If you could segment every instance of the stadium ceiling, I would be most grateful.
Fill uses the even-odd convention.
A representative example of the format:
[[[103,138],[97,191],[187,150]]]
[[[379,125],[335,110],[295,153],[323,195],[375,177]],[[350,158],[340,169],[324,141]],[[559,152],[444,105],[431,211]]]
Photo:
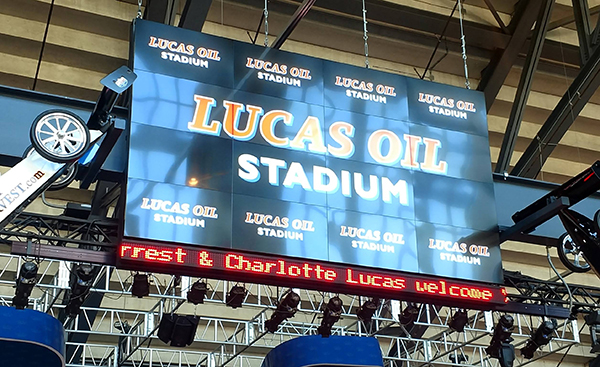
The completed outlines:
[[[496,166],[496,173],[509,172],[517,176],[536,178],[540,172],[544,163],[599,86],[600,51],[597,46],[600,39],[600,28],[596,19],[600,6],[590,7],[587,0],[560,1],[550,0],[524,0],[518,1],[470,0],[464,4],[487,9],[494,22],[466,21],[463,31],[468,38],[469,53],[489,60],[484,68],[478,71],[481,75],[477,88],[485,93],[488,112],[513,66],[522,66],[522,71]],[[442,6],[453,2],[436,2],[439,6],[424,2],[371,0],[366,2],[368,28],[371,36],[387,38],[435,47],[442,38],[449,52],[460,53],[460,25],[453,8],[449,14],[444,13]],[[351,32],[362,29],[362,2],[358,0],[321,0],[317,2],[306,0],[301,3],[296,1],[271,1],[267,8],[281,18],[289,18],[287,23],[280,20],[270,23],[270,32],[279,36],[270,46],[279,49],[301,21],[326,24]],[[574,78],[562,97],[511,171],[510,162],[536,70]],[[187,0],[179,26],[199,30],[209,13],[211,1]],[[176,0],[153,0],[148,3],[146,14],[150,20],[170,22],[169,9],[173,9]],[[576,28],[578,45],[569,44],[546,38],[547,32],[561,28]],[[265,6],[262,0],[237,0],[226,3],[238,13],[242,11],[259,12]],[[325,32],[319,36],[303,33],[299,41],[311,43],[310,36],[324,38]],[[249,28],[254,17],[242,17],[246,22],[234,26]],[[219,12],[214,8],[224,5],[214,1],[212,13]],[[426,70],[419,74],[418,66],[414,72],[425,77]],[[257,33],[262,28],[259,22]],[[380,56],[373,52],[372,56]]]
[[[583,0],[465,0],[464,5],[464,24],[470,76],[475,80],[471,84],[486,94],[488,112],[494,107],[509,111],[505,132],[495,137],[499,150],[496,172],[537,179],[543,165],[589,100],[593,100],[599,81],[597,77],[600,62],[598,17],[600,2]],[[0,2],[0,17],[3,21],[1,52],[7,61],[0,71],[0,84],[93,100],[97,94],[95,81],[85,81],[86,77],[104,74],[127,62],[130,20],[137,15],[138,0],[108,0],[76,5],[72,0]],[[366,15],[369,40],[369,57],[408,66],[402,70],[388,70],[432,79],[439,73],[462,76],[461,35],[455,0],[418,1],[414,0],[366,0]],[[362,0],[269,0],[268,5],[269,43],[271,47],[285,48],[288,40],[358,55],[364,54]],[[240,37],[240,30],[247,34],[247,40],[263,43],[255,37],[264,32],[264,0],[143,0],[142,5],[143,18],[191,29],[212,32],[215,26],[220,24],[230,29],[232,37]],[[551,79],[564,81],[560,92],[553,84],[551,94],[562,97],[544,118],[536,134],[527,137],[525,143],[519,132],[531,90],[544,91]],[[517,90],[511,103],[496,103],[498,94],[506,84]],[[517,162],[512,158],[518,136],[525,146]],[[558,173],[557,177],[545,177],[561,183],[568,174]],[[588,165],[587,158],[580,163]]]

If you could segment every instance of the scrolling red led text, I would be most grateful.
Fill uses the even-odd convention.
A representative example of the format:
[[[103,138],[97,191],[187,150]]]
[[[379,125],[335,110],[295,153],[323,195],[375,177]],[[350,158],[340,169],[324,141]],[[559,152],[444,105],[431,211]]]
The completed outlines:
[[[317,288],[324,288],[318,285],[330,284],[331,291],[337,290],[331,284],[342,284],[348,287],[364,288],[385,291],[398,292],[408,295],[460,300],[470,302],[502,304],[506,302],[506,292],[504,288],[439,279],[402,274],[386,271],[363,270],[332,263],[320,263],[250,255],[220,250],[176,247],[128,243],[123,243],[119,249],[120,266],[135,263],[145,263],[144,268],[161,273],[160,263],[180,267],[182,274],[201,275],[204,268],[227,273],[231,279],[231,275],[239,274],[239,280],[246,281],[248,276],[253,275],[283,279],[289,279],[292,284],[294,280],[314,282]],[[153,269],[152,264],[158,264]]]

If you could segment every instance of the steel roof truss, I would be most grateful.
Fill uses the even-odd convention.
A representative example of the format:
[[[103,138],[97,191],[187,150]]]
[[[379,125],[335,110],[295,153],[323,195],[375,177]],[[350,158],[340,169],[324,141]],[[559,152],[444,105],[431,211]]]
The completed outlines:
[[[495,171],[499,173],[506,172],[509,168],[511,158],[513,153],[524,112],[530,92],[534,74],[536,70],[543,46],[554,3],[554,0],[545,0],[540,9],[536,22],[530,46],[521,75],[505,134],[504,135]]]
[[[591,53],[590,30],[590,12],[587,0],[572,0],[574,15],[574,20],[576,24],[577,31],[579,42],[581,65],[585,64],[589,58]]]
[[[525,5],[519,7],[509,26],[510,29],[514,24],[514,31],[505,49],[501,54],[497,53],[497,57],[493,57],[488,65],[482,73],[482,77],[477,89],[484,92],[485,96],[487,112],[489,111],[508,74],[518,58],[520,50],[524,47],[525,42],[530,34],[530,31],[537,17],[538,11],[542,2],[541,0],[529,0]]]
[[[600,85],[600,48],[596,48],[588,61],[584,64],[579,73],[540,129],[511,172],[512,175],[529,178],[535,178],[541,170],[543,165],[588,101]]]

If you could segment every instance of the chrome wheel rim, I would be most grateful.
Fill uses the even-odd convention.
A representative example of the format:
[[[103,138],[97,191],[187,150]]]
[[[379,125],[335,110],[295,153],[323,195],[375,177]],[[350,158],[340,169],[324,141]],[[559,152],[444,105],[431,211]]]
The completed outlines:
[[[69,158],[77,156],[85,147],[86,143],[86,134],[85,127],[77,119],[70,115],[62,112],[55,112],[42,117],[37,123],[35,129],[35,137],[41,148],[50,154],[63,158]]]
[[[562,250],[565,256],[569,261],[573,265],[578,268],[583,269],[588,269],[590,266],[585,259],[582,252],[579,247],[572,239],[569,234],[564,238],[561,244]]]

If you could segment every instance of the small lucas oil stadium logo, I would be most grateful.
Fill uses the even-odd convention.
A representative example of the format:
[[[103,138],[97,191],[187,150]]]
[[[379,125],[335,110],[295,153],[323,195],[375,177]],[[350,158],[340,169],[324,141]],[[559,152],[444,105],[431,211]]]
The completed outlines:
[[[428,111],[433,114],[467,120],[469,113],[476,113],[477,111],[473,102],[458,100],[444,96],[425,93],[420,92],[418,98],[418,102],[429,105]]]

